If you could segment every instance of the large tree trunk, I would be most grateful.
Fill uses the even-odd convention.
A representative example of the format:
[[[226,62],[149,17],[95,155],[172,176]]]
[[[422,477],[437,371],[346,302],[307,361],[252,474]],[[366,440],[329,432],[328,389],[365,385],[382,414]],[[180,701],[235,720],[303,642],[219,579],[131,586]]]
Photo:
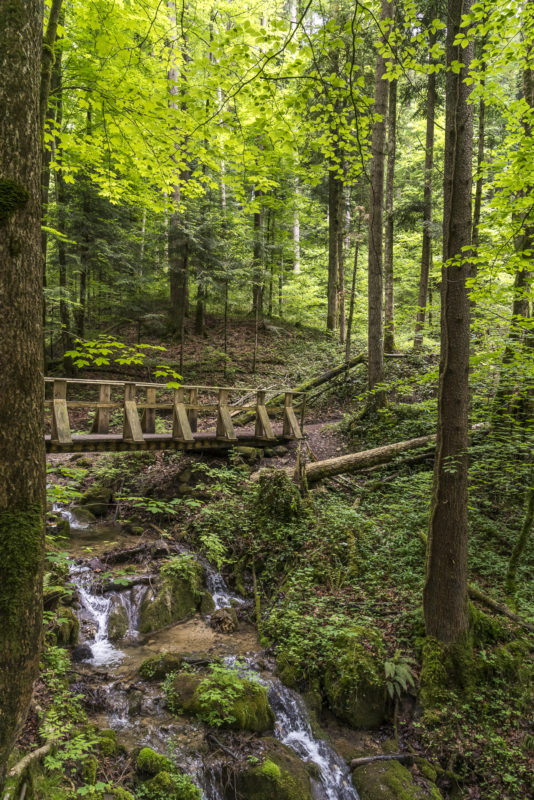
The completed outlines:
[[[453,43],[459,31],[462,15],[469,12],[470,0],[448,0],[447,60],[443,244],[440,381],[439,385],[438,424],[432,507],[427,552],[427,571],[424,592],[424,611],[427,636],[434,638],[452,654],[455,669],[449,669],[448,679],[458,686],[462,681],[461,661],[455,660],[454,647],[467,646],[468,619],[467,608],[467,548],[468,452],[469,360],[470,310],[466,281],[470,273],[470,265],[463,250],[471,245],[472,141],[473,133],[472,108],[468,101],[470,89],[465,82],[472,56],[472,44],[463,49]],[[450,65],[456,60],[464,64],[459,73],[453,72]]]
[[[427,301],[427,294],[429,290],[429,279],[432,255],[432,183],[434,159],[434,141],[436,90],[436,74],[433,72],[428,75],[427,92],[426,132],[425,151],[424,182],[423,217],[423,234],[420,275],[414,339],[414,350],[421,350],[423,342],[423,334],[425,322],[425,312]],[[431,48],[435,44],[436,34],[431,34],[429,44]]]
[[[394,188],[396,145],[397,97],[397,80],[395,79],[389,84],[388,135],[387,149],[388,153],[386,183],[385,213],[386,211],[385,230],[384,263],[385,297],[384,316],[384,353],[391,353],[395,352],[394,327],[394,273],[393,250],[394,219],[393,215],[394,203]]]
[[[3,380],[0,398],[0,779],[0,795],[3,787],[7,759],[27,712],[38,667],[42,618],[42,576],[45,496],[44,408],[42,302],[41,219],[41,136],[39,101],[43,14],[43,0],[12,0],[0,6],[0,165],[0,371]]]
[[[339,232],[341,225],[341,213],[343,190],[343,184],[334,168],[329,170],[328,177],[328,187],[329,195],[328,199],[329,225],[328,254],[327,314],[327,330],[335,330],[337,326],[338,312],[339,246]]]
[[[386,70],[386,60],[382,53],[378,51],[375,76],[374,113],[379,117],[373,124],[371,145],[372,157],[370,172],[369,228],[368,257],[368,385],[370,392],[374,392],[369,401],[369,407],[381,407],[386,403],[385,392],[374,390],[383,380],[383,319],[382,315],[383,299],[383,229],[384,177],[387,105],[388,101],[388,84],[384,77]],[[387,41],[389,25],[392,21],[393,11],[393,2],[381,0],[382,45]]]

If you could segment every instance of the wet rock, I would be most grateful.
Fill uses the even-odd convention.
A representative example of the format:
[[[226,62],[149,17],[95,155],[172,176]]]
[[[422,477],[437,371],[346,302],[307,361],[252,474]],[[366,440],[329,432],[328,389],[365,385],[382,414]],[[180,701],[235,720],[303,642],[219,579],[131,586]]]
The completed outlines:
[[[139,622],[139,632],[147,633],[161,629],[173,623],[187,619],[195,613],[200,606],[204,593],[202,585],[202,576],[203,572],[200,563],[190,556],[180,555],[168,561],[162,571],[162,575],[158,586],[154,589],[150,588],[145,595],[140,607]]]
[[[238,620],[236,610],[232,608],[223,608],[215,610],[211,615],[210,620],[210,626],[216,630],[225,633],[231,633],[236,631],[238,627]]]
[[[84,493],[79,500],[79,504],[96,516],[103,516],[107,514],[112,500],[112,490],[106,487],[99,487],[93,486]]]
[[[183,660],[180,655],[171,653],[162,653],[162,654],[148,658],[141,665],[139,669],[140,676],[145,680],[152,680],[161,681],[171,672],[177,671],[181,668]]]
[[[200,605],[199,609],[201,614],[206,615],[211,614],[215,609],[215,603],[211,594],[206,591],[203,595]]]
[[[233,672],[227,677],[222,673],[205,676],[189,673],[179,673],[175,678],[172,685],[173,706],[210,724],[215,724],[235,730],[247,730],[261,733],[272,729],[274,722],[274,715],[268,701],[266,688],[255,681],[237,677]]]
[[[140,715],[142,711],[144,696],[144,692],[139,689],[133,688],[128,694],[128,715],[134,717]]]
[[[77,645],[80,628],[79,622],[74,612],[71,608],[64,606],[58,606],[54,623],[52,627],[52,631],[55,635],[56,643],[61,646]]]
[[[73,505],[70,509],[73,518],[74,528],[76,524],[84,526],[96,522],[96,518],[90,509],[85,507],[81,505]]]
[[[200,789],[195,785],[190,777],[184,774],[173,772],[161,771],[154,777],[143,784],[143,797],[147,800],[160,800],[165,797],[165,800],[201,800],[202,796]]]
[[[93,656],[93,654],[90,646],[86,644],[82,644],[75,646],[71,652],[71,660],[76,663],[91,659]]]
[[[383,722],[385,714],[386,692],[383,666],[385,651],[382,635],[379,630],[370,626],[355,626],[338,638],[333,655],[325,671],[323,681],[325,694],[331,709],[336,715],[354,728],[361,729],[377,727]]]
[[[239,796],[252,800],[312,800],[312,795],[309,772],[306,766],[291,749],[273,739],[264,740],[266,746],[264,763],[249,767],[237,773],[236,778],[236,785]],[[235,790],[231,789],[225,796],[229,800]]]
[[[47,520],[47,530],[55,536],[62,537],[69,537],[71,532],[69,520],[58,514],[51,514]]]
[[[169,759],[164,756],[159,754],[150,747],[143,747],[138,754],[136,762],[136,767],[139,772],[144,775],[153,776],[163,771],[168,771],[172,768],[172,764]]]
[[[111,642],[115,642],[123,638],[129,629],[129,621],[127,611],[118,598],[113,598],[112,605],[108,620],[108,637]]]
[[[442,800],[442,795],[435,785],[428,783],[426,787],[415,784],[411,772],[404,766],[397,761],[392,760],[372,763],[359,767],[353,772],[353,782],[362,800]]]

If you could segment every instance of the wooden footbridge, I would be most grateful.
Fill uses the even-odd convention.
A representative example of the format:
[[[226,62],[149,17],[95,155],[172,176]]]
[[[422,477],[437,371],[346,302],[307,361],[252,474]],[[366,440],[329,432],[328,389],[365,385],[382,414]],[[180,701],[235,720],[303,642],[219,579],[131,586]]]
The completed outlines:
[[[47,452],[95,452],[141,450],[176,450],[199,451],[225,450],[238,445],[261,447],[272,446],[293,439],[301,439],[305,399],[305,393],[281,389],[267,403],[266,391],[239,387],[217,387],[184,385],[172,390],[166,384],[59,378],[45,378],[47,425],[50,432],[45,436]],[[71,430],[71,414],[75,419],[76,431]],[[80,432],[79,427],[91,429],[88,433]]]

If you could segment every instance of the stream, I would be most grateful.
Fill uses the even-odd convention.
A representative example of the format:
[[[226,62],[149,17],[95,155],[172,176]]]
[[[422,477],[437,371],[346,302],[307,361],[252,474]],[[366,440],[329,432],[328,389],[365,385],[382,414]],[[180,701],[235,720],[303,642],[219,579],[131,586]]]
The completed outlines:
[[[255,630],[244,622],[235,634],[216,633],[199,615],[142,637],[138,631],[139,608],[147,588],[144,584],[122,590],[102,591],[102,581],[95,580],[93,554],[87,558],[79,558],[70,567],[70,577],[79,594],[80,644],[86,648],[78,665],[83,681],[91,686],[93,709],[90,714],[97,724],[117,730],[128,748],[144,743],[165,754],[171,741],[177,764],[192,776],[202,790],[204,800],[224,800],[219,770],[211,764],[205,764],[202,755],[195,751],[194,745],[197,740],[201,751],[204,738],[203,725],[192,719],[185,732],[183,719],[178,720],[167,709],[161,685],[142,681],[137,673],[140,664],[147,658],[165,651],[183,654],[214,652],[229,666],[235,666],[247,678],[257,680],[267,688],[269,701],[275,716],[274,736],[298,755],[301,760],[316,765],[315,777],[310,778],[315,800],[359,800],[346,761],[324,740],[314,736],[306,706],[301,696],[283,685],[266,666],[259,650]],[[206,589],[212,594],[216,609],[240,606],[245,601],[230,591],[222,575],[203,559],[199,559],[203,565]],[[126,550],[131,541],[118,526],[96,524],[90,525],[95,541],[101,539],[99,528],[103,529],[104,542]],[[119,644],[110,641],[108,633],[110,614],[119,604],[127,611],[128,629]],[[69,509],[60,509],[60,513],[69,520],[73,541],[79,533],[85,542],[91,533],[85,524],[79,525]]]

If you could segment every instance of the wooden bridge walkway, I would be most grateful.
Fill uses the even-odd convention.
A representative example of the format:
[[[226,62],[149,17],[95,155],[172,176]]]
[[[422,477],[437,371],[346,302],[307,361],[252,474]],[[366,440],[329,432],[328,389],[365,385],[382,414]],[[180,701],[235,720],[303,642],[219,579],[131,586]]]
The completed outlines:
[[[177,450],[200,451],[224,450],[239,445],[260,447],[271,446],[293,439],[301,439],[305,393],[286,390],[277,391],[276,398],[284,397],[280,406],[268,406],[266,391],[239,387],[217,387],[184,385],[177,389],[170,389],[167,384],[60,378],[45,378],[47,421],[50,432],[45,436],[47,452],[95,452],[137,450]],[[246,422],[254,420],[254,429],[238,426],[239,416]],[[71,431],[70,411],[76,414],[76,432]],[[90,433],[79,433],[78,426],[90,428]],[[246,395],[231,404],[231,396]]]

